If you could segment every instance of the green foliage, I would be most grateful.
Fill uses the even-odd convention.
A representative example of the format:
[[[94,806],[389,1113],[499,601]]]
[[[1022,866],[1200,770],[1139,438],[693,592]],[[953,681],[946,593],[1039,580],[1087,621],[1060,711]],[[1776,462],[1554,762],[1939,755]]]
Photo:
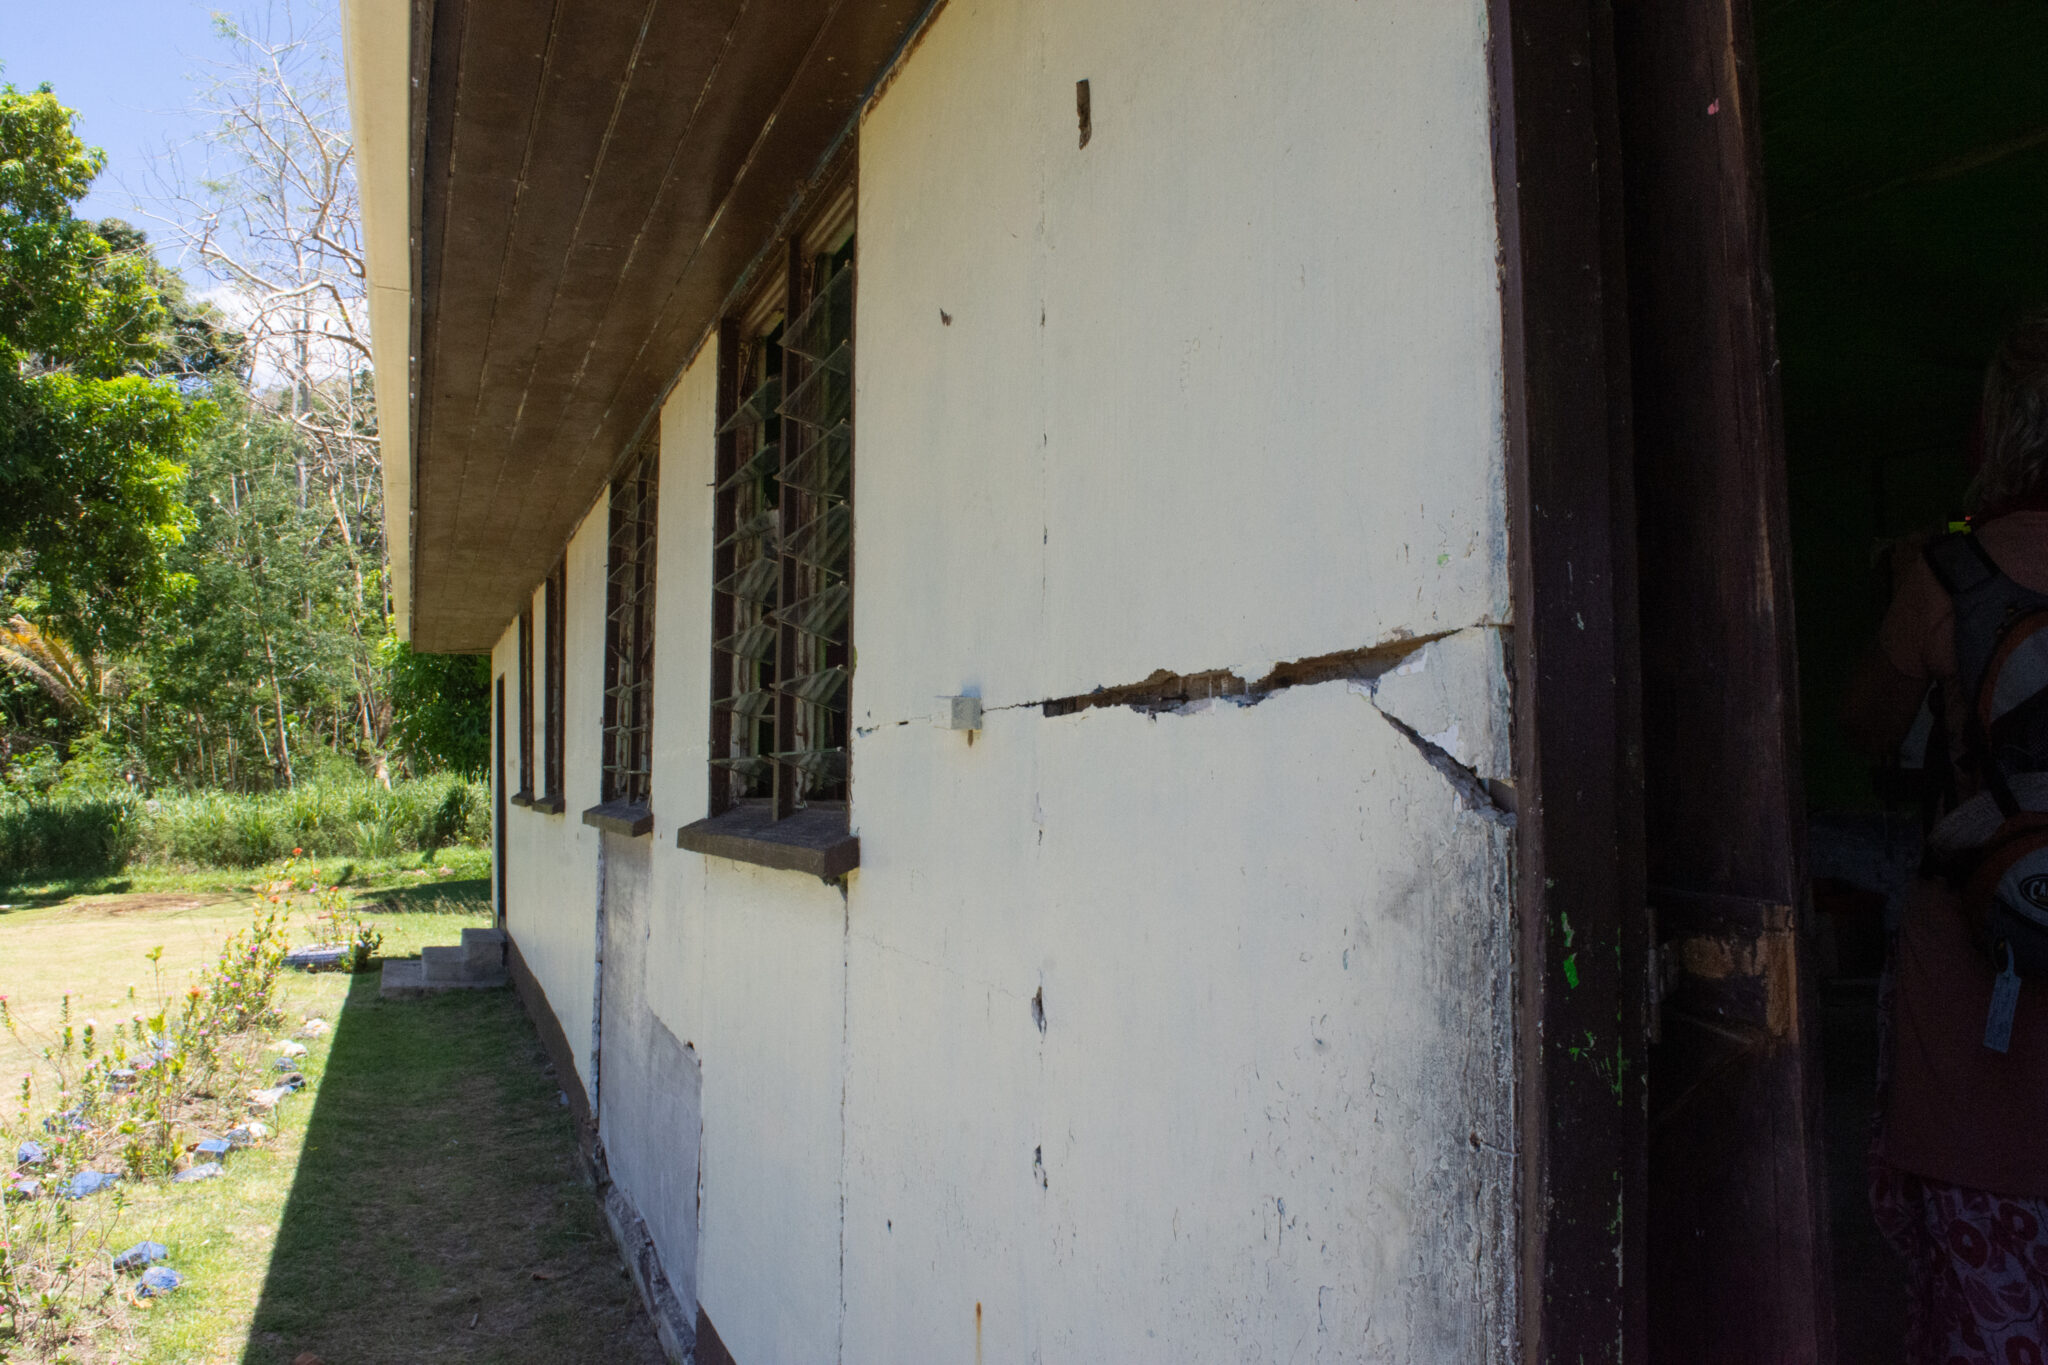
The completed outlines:
[[[28,747],[17,754],[0,773],[0,786],[10,793],[25,797],[47,793],[61,778],[62,760],[54,746],[43,744]]]
[[[181,500],[184,458],[194,438],[214,417],[210,403],[187,401],[174,381],[148,377],[171,342],[170,313],[142,258],[116,249],[72,209],[104,162],[102,154],[83,145],[72,130],[73,115],[45,88],[26,94],[0,86],[0,555],[33,555],[46,620],[61,623],[74,645],[132,643],[147,607],[181,585],[164,560],[192,524]]]
[[[80,221],[72,211],[102,163],[72,132],[72,115],[48,92],[0,87],[0,631],[0,767],[18,772],[14,788],[48,794],[54,784],[20,754],[96,745],[89,776],[56,793],[67,801],[111,793],[110,774],[147,793],[210,788],[242,792],[345,783],[365,773],[482,773],[487,761],[487,660],[417,656],[391,640],[381,568],[385,544],[369,374],[344,362],[293,371],[290,382],[251,389],[249,355],[255,346],[154,257],[144,234],[121,220]],[[281,841],[255,807],[233,819],[232,860],[272,857]],[[359,821],[364,844],[411,846],[418,834],[372,816]],[[68,809],[7,817],[23,828],[72,828],[87,815]],[[127,857],[122,841],[100,839],[75,860]]]
[[[94,226],[72,212],[104,165],[104,153],[85,146],[72,130],[74,112],[60,104],[46,86],[25,94],[9,85],[0,87],[0,341],[24,358],[32,356],[95,378],[109,378],[155,360],[164,347],[168,314],[139,259],[115,252]]]
[[[193,454],[187,496],[196,513],[194,530],[168,559],[191,588],[158,614],[128,720],[153,774],[197,784],[245,788],[300,780],[303,760],[318,752],[374,747],[378,722],[373,648],[382,631],[381,604],[363,600],[376,587],[357,575],[358,545],[341,531],[328,502],[308,497],[299,479],[307,456],[288,425],[257,412],[233,386],[219,387],[226,419],[199,442]]]
[[[25,798],[0,795],[0,881],[39,876],[94,876],[115,873],[128,865],[137,852],[137,802],[119,797],[80,799]]]
[[[392,747],[418,771],[446,770],[471,775],[484,773],[489,757],[488,730],[490,666],[488,656],[423,654],[413,651],[410,645],[389,637],[382,650],[392,715],[389,736]]]
[[[59,770],[57,780],[50,786],[50,795],[60,800],[118,799],[127,796],[129,789],[123,777],[120,752],[100,733],[88,733],[72,746],[70,754]]]
[[[247,377],[247,335],[229,326],[226,316],[216,306],[193,298],[181,274],[157,261],[144,232],[121,219],[101,219],[95,229],[113,253],[140,261],[148,284],[159,295],[168,316],[163,352],[145,367],[152,373],[181,377]]]
[[[302,784],[296,788],[257,794],[234,794],[212,791],[144,799],[117,787],[94,794],[64,794],[61,780],[50,794],[11,790],[0,794],[0,884],[57,876],[109,875],[135,864],[193,867],[255,867],[305,851],[310,856],[383,858],[459,845],[482,846],[490,830],[488,790],[483,784],[446,774],[382,787],[365,781]]]

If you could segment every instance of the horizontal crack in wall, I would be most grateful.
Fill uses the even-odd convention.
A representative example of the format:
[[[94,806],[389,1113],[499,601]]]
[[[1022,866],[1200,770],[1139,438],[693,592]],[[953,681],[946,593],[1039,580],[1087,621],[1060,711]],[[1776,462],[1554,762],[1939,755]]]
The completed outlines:
[[[1158,670],[1140,682],[1112,687],[1100,687],[1089,693],[1047,700],[1037,704],[1048,718],[1104,707],[1127,706],[1146,714],[1174,713],[1217,698],[1234,699],[1238,705],[1253,705],[1287,688],[1337,681],[1368,684],[1356,689],[1395,731],[1407,739],[1430,766],[1449,781],[1465,807],[1493,822],[1512,826],[1515,816],[1511,786],[1482,776],[1379,704],[1373,683],[1431,643],[1459,632],[1444,631],[1420,636],[1406,636],[1369,646],[1277,664],[1264,676],[1250,683],[1229,668],[1181,674]]]
[[[1126,706],[1150,714],[1174,711],[1193,703],[1220,697],[1238,698],[1248,706],[1291,687],[1341,680],[1368,681],[1383,675],[1423,646],[1456,632],[1445,631],[1421,636],[1407,636],[1366,647],[1276,664],[1264,677],[1250,683],[1228,668],[1179,675],[1160,669],[1139,682],[1112,687],[1099,687],[1089,693],[1039,702],[1044,716],[1057,717],[1102,707]]]

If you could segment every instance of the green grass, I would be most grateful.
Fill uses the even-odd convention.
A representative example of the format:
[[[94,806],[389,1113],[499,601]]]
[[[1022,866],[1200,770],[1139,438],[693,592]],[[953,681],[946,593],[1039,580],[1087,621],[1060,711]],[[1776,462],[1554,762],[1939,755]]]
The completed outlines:
[[[321,857],[352,857],[377,862],[484,841],[490,825],[486,784],[442,774],[398,783],[388,789],[365,781],[303,783],[293,788],[265,793],[164,793],[145,799],[123,792],[56,796],[0,792],[0,888],[41,880],[114,876],[136,866],[162,869],[251,868],[280,859],[298,847]]]
[[[17,1078],[55,1033],[63,997],[69,994],[77,1017],[124,1021],[157,999],[156,973],[144,955],[161,945],[161,987],[174,998],[213,961],[223,940],[244,925],[266,873],[218,869],[194,874],[149,869],[114,877],[61,879],[15,887],[0,902],[0,988],[22,1029],[19,1039],[0,1035],[0,1075]],[[364,913],[385,934],[384,956],[412,956],[427,943],[457,941],[461,925],[490,921],[489,860],[484,850],[451,849],[425,865],[417,855],[374,863],[331,858],[300,863],[299,871],[350,887]],[[315,927],[303,918],[291,928],[295,945],[312,941]]]
[[[310,1085],[281,1107],[270,1142],[230,1157],[225,1177],[198,1185],[125,1185],[109,1244],[116,1250],[146,1236],[164,1243],[189,1285],[171,1297],[122,1310],[110,1335],[76,1359],[190,1365],[284,1365],[309,1350],[330,1364],[435,1361],[661,1365],[661,1352],[589,1192],[573,1171],[574,1132],[532,1026],[508,991],[462,992],[415,1001],[381,1002],[375,975],[286,974],[282,988],[288,1030],[315,1014],[333,1024],[299,1064]],[[80,1015],[98,998],[123,999],[130,980],[151,991],[147,949],[165,943],[166,985],[175,992],[249,916],[248,888],[207,874],[48,902],[0,915],[0,984],[18,1017],[74,987]],[[386,956],[406,956],[490,918],[485,863],[465,858],[420,878],[414,866],[367,867],[357,896],[384,933]]]

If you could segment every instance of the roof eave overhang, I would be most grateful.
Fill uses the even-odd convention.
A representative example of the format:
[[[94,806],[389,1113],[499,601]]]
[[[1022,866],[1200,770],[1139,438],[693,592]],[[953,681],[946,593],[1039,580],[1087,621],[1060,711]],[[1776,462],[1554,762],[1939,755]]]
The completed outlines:
[[[926,0],[566,0],[484,11],[479,0],[348,0],[351,101],[355,107],[392,553],[392,592],[401,628],[422,651],[488,650],[542,578],[758,258],[830,167],[868,99],[936,5]]]
[[[411,627],[413,272],[411,161],[411,101],[414,0],[343,0],[344,44],[364,249],[364,263],[381,438],[386,540],[388,549],[387,589],[399,638],[409,638]]]

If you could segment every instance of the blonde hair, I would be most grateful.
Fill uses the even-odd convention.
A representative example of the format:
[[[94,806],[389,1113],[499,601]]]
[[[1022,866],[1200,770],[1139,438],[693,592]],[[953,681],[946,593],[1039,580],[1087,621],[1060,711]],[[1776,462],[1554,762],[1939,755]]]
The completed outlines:
[[[2048,494],[2048,309],[2028,314],[2004,339],[1987,372],[1981,409],[1983,461],[1972,487],[1970,501],[1978,509],[2019,498]]]

